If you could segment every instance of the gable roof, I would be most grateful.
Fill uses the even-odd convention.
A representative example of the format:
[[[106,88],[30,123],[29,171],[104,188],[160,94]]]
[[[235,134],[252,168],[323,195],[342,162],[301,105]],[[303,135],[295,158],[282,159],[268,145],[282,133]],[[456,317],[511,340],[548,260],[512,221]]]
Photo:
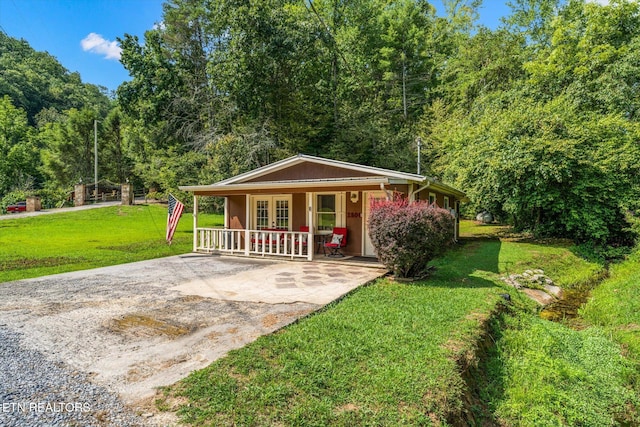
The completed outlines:
[[[426,177],[416,174],[406,173],[380,168],[368,166],[302,154],[296,155],[233,177],[218,182],[214,185],[225,185],[244,182],[258,178],[305,162],[318,164],[335,167],[357,172],[362,172],[364,177],[371,175],[385,177],[390,177],[403,180],[422,182]]]
[[[459,197],[465,197],[464,193],[452,187],[441,183],[435,179],[421,175],[368,166],[302,154],[299,154],[209,185],[183,186],[178,187],[183,191],[200,192],[221,192],[225,190],[247,190],[273,188],[313,187],[330,184],[336,186],[344,186],[392,184],[407,184],[412,183],[432,188]],[[293,170],[301,167],[305,164],[311,164],[332,169],[340,176],[326,177],[314,177],[310,176],[294,178],[282,178],[283,175],[277,173],[288,169]],[[340,175],[339,170],[345,171]]]

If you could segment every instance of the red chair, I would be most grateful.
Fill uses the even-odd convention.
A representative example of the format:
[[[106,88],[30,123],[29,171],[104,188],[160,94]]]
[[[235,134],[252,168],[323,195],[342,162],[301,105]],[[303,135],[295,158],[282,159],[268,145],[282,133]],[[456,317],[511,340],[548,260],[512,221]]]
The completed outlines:
[[[330,240],[324,243],[323,248],[325,256],[333,257],[344,256],[341,250],[343,248],[347,245],[347,228],[341,227],[334,227]],[[329,254],[327,256],[327,250],[329,250]]]

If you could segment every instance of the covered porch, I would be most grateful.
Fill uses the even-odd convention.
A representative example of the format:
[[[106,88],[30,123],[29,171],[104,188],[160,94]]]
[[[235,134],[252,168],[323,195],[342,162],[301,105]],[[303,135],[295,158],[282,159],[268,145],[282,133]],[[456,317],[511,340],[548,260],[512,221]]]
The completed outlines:
[[[193,225],[194,233],[193,248],[194,252],[266,257],[270,256],[310,260],[324,257],[330,253],[323,245],[331,240],[334,228],[344,230],[344,246],[340,248],[341,258],[356,256],[376,257],[366,229],[366,216],[368,212],[369,200],[373,197],[385,197],[385,193],[368,186],[369,190],[339,191],[345,189],[333,187],[316,188],[312,191],[290,188],[287,193],[265,191],[252,193],[224,195],[224,227],[201,227],[198,223],[199,198],[204,194],[195,193],[193,200],[194,206]]]

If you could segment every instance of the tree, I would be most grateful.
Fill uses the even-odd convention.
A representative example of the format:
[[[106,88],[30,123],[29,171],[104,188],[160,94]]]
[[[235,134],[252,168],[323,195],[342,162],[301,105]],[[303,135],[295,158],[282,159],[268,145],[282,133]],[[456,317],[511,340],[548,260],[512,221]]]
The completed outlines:
[[[96,113],[89,109],[78,110],[72,109],[66,112],[63,122],[47,123],[39,134],[39,138],[46,148],[43,151],[43,168],[50,179],[50,184],[58,187],[67,188],[78,182],[90,183],[94,181],[94,122],[98,117]]]
[[[0,99],[0,195],[15,190],[29,190],[41,178],[38,169],[40,165],[38,151],[33,139],[33,131],[28,125],[27,115],[25,111],[14,106],[9,97],[6,95]]]

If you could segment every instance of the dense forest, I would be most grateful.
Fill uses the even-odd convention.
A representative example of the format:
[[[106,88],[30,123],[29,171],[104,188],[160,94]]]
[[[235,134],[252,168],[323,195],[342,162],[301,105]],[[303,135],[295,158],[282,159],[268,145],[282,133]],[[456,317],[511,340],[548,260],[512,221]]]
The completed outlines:
[[[100,178],[120,182],[129,179],[139,188],[175,191],[178,185],[212,182],[299,153],[303,153],[411,172],[416,171],[417,138],[422,139],[422,170],[468,193],[467,214],[488,210],[499,219],[533,233],[608,244],[631,244],[640,204],[640,3],[630,0],[611,0],[608,6],[585,0],[511,0],[511,13],[495,31],[476,24],[481,0],[445,0],[446,12],[441,17],[427,0],[264,0],[257,2],[234,0],[172,0],[165,3],[161,22],[141,39],[123,34],[121,61],[132,77],[109,98],[106,89],[83,83],[48,54],[33,51],[26,43],[0,33],[0,193],[3,205],[34,191],[51,203],[66,196],[75,182],[93,182],[93,120],[99,120]]]

